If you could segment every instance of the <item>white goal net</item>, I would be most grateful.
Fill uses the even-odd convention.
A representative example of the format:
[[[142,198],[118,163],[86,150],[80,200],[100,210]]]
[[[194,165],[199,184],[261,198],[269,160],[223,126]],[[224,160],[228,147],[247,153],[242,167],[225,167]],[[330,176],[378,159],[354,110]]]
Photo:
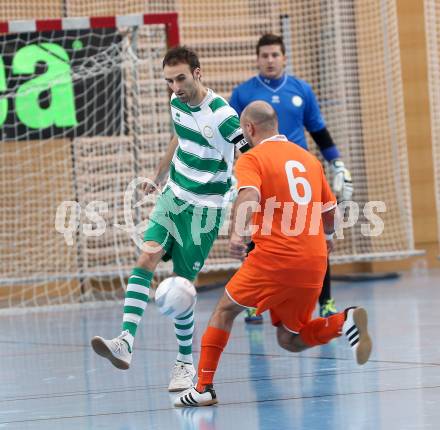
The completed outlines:
[[[1,199],[0,298],[4,306],[45,304],[84,301],[121,295],[123,279],[137,257],[133,228],[146,218],[153,202],[136,209],[134,205],[140,196],[134,187],[129,195],[131,182],[138,176],[151,175],[171,136],[167,90],[161,75],[161,62],[169,42],[167,24],[146,25],[134,16],[120,19],[125,24],[115,28],[101,27],[107,21],[95,22],[95,28],[73,29],[85,24],[79,20],[63,21],[63,29],[39,32],[30,31],[0,35],[0,90],[3,94],[0,102],[1,140],[0,158],[1,172]]]
[[[429,93],[431,117],[432,148],[433,152],[433,159],[437,213],[438,238],[440,241],[440,125],[439,121],[440,115],[440,4],[434,0],[424,0],[425,12],[425,22],[426,30],[428,71]]]
[[[287,47],[290,71],[311,83],[317,95],[328,127],[353,177],[355,193],[353,197],[359,209],[359,222],[345,230],[332,259],[335,263],[405,258],[416,253],[414,246],[395,0],[374,0],[366,2],[305,0],[207,1],[81,1],[40,2],[37,9],[32,1],[20,0],[20,7],[9,4],[0,7],[0,53],[0,118],[2,122],[0,158],[1,236],[0,259],[0,307],[40,305],[121,297],[123,280],[135,261],[138,250],[126,228],[127,221],[124,216],[124,194],[133,178],[151,174],[168,143],[171,133],[167,90],[162,77],[161,61],[167,46],[167,25],[109,25],[99,28],[36,31],[35,26],[18,33],[18,24],[6,27],[1,20],[112,15],[131,13],[162,13],[178,11],[181,42],[195,49],[201,60],[205,83],[227,99],[234,86],[255,74],[255,43],[264,32],[283,33]],[[369,224],[363,210],[367,201],[383,201],[387,211],[376,214],[384,221],[384,230],[378,237],[362,234],[362,224]],[[227,254],[227,238],[224,234],[216,242],[204,269],[208,271],[237,267]],[[152,203],[129,210],[134,224],[144,220]],[[61,230],[69,225],[77,226],[73,235],[56,232],[55,225]],[[158,276],[168,273],[169,266],[161,265]],[[140,197],[134,193],[131,203]]]

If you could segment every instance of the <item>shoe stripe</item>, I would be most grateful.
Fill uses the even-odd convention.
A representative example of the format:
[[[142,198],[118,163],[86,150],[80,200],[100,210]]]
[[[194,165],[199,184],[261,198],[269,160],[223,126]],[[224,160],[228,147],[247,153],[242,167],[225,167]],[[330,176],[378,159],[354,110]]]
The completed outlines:
[[[353,341],[353,343],[351,343],[351,347],[353,348],[354,347],[359,343],[359,339],[355,339],[357,340]]]
[[[189,405],[193,405],[198,403],[192,398],[192,397],[190,393],[186,395],[185,394],[185,399]]]
[[[181,396],[183,397],[180,397],[180,399],[181,403],[187,406],[189,406],[189,404],[187,404],[186,400],[185,402],[185,397]]]
[[[350,327],[351,328],[347,330],[346,335],[349,336],[352,331],[356,329],[356,325],[353,325]]]
[[[348,336],[348,339],[350,343],[354,338],[359,336],[359,332],[357,331]]]
[[[190,399],[194,404],[198,404],[198,403],[193,397],[191,393],[189,393],[188,396]]]
[[[359,341],[359,336],[350,341],[350,343],[351,347],[354,347]]]

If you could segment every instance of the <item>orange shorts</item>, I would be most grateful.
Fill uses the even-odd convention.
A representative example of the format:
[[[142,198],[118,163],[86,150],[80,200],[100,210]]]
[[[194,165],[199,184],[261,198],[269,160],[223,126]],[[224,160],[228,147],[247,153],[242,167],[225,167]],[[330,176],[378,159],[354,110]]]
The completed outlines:
[[[303,326],[307,324],[311,319],[323,285],[311,285],[294,279],[303,279],[303,276],[295,276],[295,269],[290,270],[290,276],[283,276],[283,280],[279,279],[268,271],[263,269],[253,261],[247,258],[241,267],[226,285],[225,290],[229,297],[236,303],[245,307],[253,307],[257,309],[257,315],[269,309],[273,326],[277,326],[281,324],[288,330],[294,333],[299,333]]]

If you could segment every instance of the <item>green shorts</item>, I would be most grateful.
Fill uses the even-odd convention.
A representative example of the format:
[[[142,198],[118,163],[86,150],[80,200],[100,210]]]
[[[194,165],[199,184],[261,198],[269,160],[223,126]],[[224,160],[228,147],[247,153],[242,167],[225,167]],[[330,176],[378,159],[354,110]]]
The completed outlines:
[[[174,196],[170,188],[166,188],[157,201],[144,234],[144,241],[153,241],[159,243],[166,253],[162,258],[165,262],[172,258],[174,273],[193,281],[203,266],[221,227],[224,211],[219,208],[198,207],[190,204]]]

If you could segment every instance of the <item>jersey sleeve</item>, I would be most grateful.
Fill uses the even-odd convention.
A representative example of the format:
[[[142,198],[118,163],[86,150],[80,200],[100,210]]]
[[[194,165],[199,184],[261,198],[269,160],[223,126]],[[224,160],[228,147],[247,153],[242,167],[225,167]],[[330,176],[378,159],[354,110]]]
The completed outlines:
[[[252,188],[256,189],[261,197],[262,173],[258,161],[252,154],[248,153],[240,157],[237,162],[235,168],[235,175],[237,179],[237,189],[239,190],[243,188]]]
[[[244,109],[244,107],[240,101],[239,93],[240,91],[238,86],[233,89],[229,103],[232,108],[237,112],[237,113],[239,117]]]
[[[219,124],[218,129],[220,133],[224,140],[230,143],[235,145],[241,152],[246,152],[249,148],[248,143],[244,137],[240,124],[240,121],[237,114],[234,109],[230,106],[224,106],[223,108],[218,110],[216,113],[218,116],[217,120]]]
[[[320,167],[322,180],[321,197],[321,201],[323,205],[322,212],[326,212],[332,209],[337,206],[337,200],[332,191],[325,176],[325,174],[322,166],[319,162]]]
[[[311,132],[315,132],[321,130],[326,127],[325,122],[321,114],[318,102],[311,86],[307,83],[305,83],[304,86],[306,93],[306,100],[304,114],[304,125],[307,131]]]

